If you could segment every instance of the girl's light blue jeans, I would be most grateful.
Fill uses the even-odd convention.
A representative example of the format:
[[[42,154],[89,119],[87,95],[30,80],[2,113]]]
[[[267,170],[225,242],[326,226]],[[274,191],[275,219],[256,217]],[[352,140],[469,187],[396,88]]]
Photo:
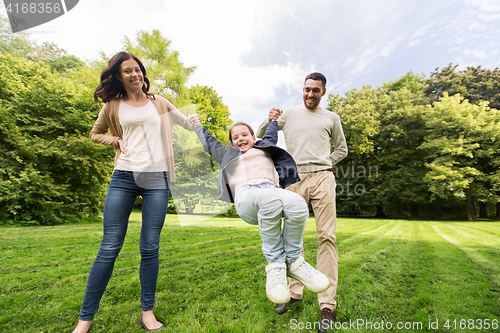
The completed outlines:
[[[276,187],[272,181],[265,179],[256,179],[239,187],[236,191],[235,196],[235,203],[236,211],[243,220],[250,224],[259,225],[262,242],[262,250],[269,263],[281,263],[285,262],[290,263],[297,259],[301,254],[303,243],[303,238],[306,221],[309,216],[309,212],[308,207],[304,199],[299,195],[290,191]]]
[[[159,247],[160,235],[164,222],[169,198],[168,173],[164,172],[155,173],[151,172],[145,173],[137,173],[126,171],[114,170],[109,186],[104,206],[103,221],[103,236],[99,251],[90,271],[82,307],[80,311],[80,319],[87,321],[93,320],[94,314],[98,311],[100,301],[112,274],[115,261],[122,247],[127,230],[129,217],[132,210],[135,199],[138,195],[142,195],[142,224],[140,238],[140,246],[141,260],[139,272],[141,287],[141,302],[143,311],[151,311],[155,303],[155,296],[159,264]]]

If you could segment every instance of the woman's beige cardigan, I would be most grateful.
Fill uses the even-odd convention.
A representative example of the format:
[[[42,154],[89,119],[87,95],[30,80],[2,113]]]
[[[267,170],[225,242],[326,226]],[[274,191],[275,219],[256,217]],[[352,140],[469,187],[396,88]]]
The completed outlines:
[[[162,129],[161,129],[163,144],[167,158],[167,165],[169,173],[169,177],[170,182],[175,182],[175,173],[173,152],[172,143],[172,132],[173,124],[177,124],[188,130],[194,130],[194,128],[188,120],[187,117],[180,113],[174,105],[166,99],[160,96],[152,97],[148,96],[149,100],[153,103],[160,117]],[[115,166],[120,154],[118,139],[122,138],[123,132],[119,120],[118,112],[120,99],[115,99],[105,104],[101,110],[95,123],[90,133],[90,138],[94,141],[114,146],[115,148]],[[108,135],[108,129],[111,135]]]

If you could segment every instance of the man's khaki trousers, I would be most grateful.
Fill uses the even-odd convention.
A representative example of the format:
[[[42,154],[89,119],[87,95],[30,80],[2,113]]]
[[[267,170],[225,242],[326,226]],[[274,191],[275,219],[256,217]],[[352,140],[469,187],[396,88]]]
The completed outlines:
[[[324,292],[318,294],[319,309],[328,308],[335,311],[336,303],[335,299],[338,282],[338,255],[335,232],[336,232],[336,184],[333,172],[325,170],[317,172],[299,173],[301,180],[300,182],[290,185],[286,189],[297,193],[303,197],[312,207],[314,213],[316,225],[318,250],[317,248],[317,270],[326,275],[330,280],[331,286]],[[290,288],[291,296],[296,299],[302,299],[303,295],[303,285],[295,279],[290,278]]]

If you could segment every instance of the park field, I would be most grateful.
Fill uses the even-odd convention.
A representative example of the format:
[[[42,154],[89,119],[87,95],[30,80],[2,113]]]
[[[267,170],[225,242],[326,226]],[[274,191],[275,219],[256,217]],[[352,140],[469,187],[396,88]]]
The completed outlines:
[[[338,322],[336,332],[500,332],[500,222],[450,222],[339,218],[337,225],[337,240],[339,251]],[[166,326],[165,332],[316,332],[320,314],[315,293],[305,291],[303,300],[281,317],[274,312],[274,304],[267,300],[265,290],[265,260],[261,252],[261,242],[258,228],[247,224],[237,218],[212,218],[204,221],[197,217],[168,215],[162,234],[160,267],[155,314]],[[100,244],[102,225],[98,223],[37,227],[0,227],[0,332],[58,333],[71,331],[78,321],[78,313],[84,293],[87,276]],[[90,332],[117,332],[124,333],[145,332],[139,323],[140,311],[139,252],[140,212],[133,212],[126,240]],[[305,258],[315,266],[316,244],[314,218],[309,218],[304,238]]]

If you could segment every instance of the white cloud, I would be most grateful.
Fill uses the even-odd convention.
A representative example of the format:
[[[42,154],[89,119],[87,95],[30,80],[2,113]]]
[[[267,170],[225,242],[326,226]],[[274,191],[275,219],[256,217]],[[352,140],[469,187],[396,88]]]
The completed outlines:
[[[272,107],[278,107],[285,108],[285,106],[276,105],[279,101],[276,93],[276,89],[283,88],[288,92],[296,91],[300,93],[303,78],[308,74],[307,70],[303,69],[300,65],[289,62],[286,66],[278,65],[272,65],[261,67],[251,67],[235,64],[225,64],[224,67],[207,67],[199,68],[190,81],[190,83],[213,86],[216,90],[223,98],[224,103],[229,106],[233,120],[246,121],[252,125],[256,120],[261,121]],[[221,68],[224,68],[224,73],[219,72]]]
[[[402,36],[397,36],[393,39],[388,41],[381,40],[365,39],[353,54],[353,55],[344,62],[343,66],[350,69],[350,73],[356,75],[362,75],[373,71],[374,64],[381,58],[385,58],[390,57],[391,54],[400,47],[405,38]]]
[[[498,48],[496,49],[472,49],[468,47],[466,47],[463,52],[463,53],[466,57],[468,56],[472,56],[477,59],[480,60],[484,59],[488,57],[496,56],[499,52]]]
[[[424,38],[431,32],[434,25],[433,23],[431,24],[427,24],[423,26],[419,27],[417,31],[415,31],[409,39],[408,44],[411,47],[415,46],[421,43],[422,39],[426,39]]]
[[[158,29],[171,43],[172,48],[179,52],[181,61],[187,66],[198,66],[189,83],[212,86],[230,108],[233,120],[246,121],[254,125],[255,119],[262,119],[270,107],[289,108],[301,103],[301,87],[305,75],[312,71],[322,71],[328,76],[328,91],[343,95],[345,91],[368,84],[379,85],[399,77],[412,69],[416,72],[436,69],[456,60],[466,64],[499,64],[498,54],[499,26],[496,21],[500,15],[500,1],[480,0],[465,0],[457,7],[457,1],[414,0],[346,1],[317,0],[309,3],[297,0],[258,0],[243,2],[231,0],[192,0],[174,1],[152,0],[84,0],[67,14],[42,26],[29,30],[35,40],[53,42],[70,53],[87,60],[96,59],[101,49],[109,55],[120,50],[124,35],[134,38],[139,30],[148,31]]]
[[[486,52],[483,50],[469,49],[471,48],[466,47],[463,53],[464,53],[465,56],[471,55],[476,58],[480,59],[484,59],[486,56]]]
[[[478,19],[482,21],[495,21],[500,19],[500,1],[496,0],[466,0],[464,2],[472,7],[476,7],[480,12],[476,13]]]
[[[487,30],[487,27],[484,25],[477,22],[472,22],[469,26],[469,30],[473,31],[475,30],[479,31],[483,31]]]
[[[465,0],[466,3],[470,5],[476,6],[481,10],[487,12],[500,12],[500,1],[496,0]]]
[[[285,9],[288,14],[292,19],[296,21],[301,25],[305,25],[306,21],[302,18],[296,13],[294,8],[292,8],[289,4],[285,4]]]

